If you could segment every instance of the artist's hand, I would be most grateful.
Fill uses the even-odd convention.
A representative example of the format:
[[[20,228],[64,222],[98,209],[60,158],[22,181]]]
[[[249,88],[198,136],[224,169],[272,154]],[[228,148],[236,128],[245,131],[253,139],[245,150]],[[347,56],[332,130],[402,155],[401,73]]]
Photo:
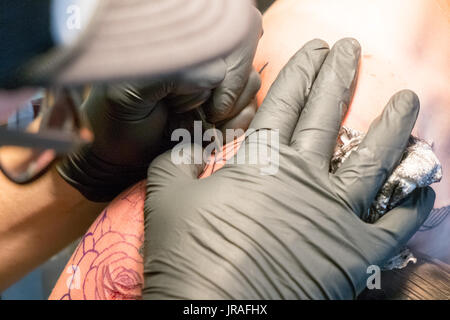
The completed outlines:
[[[58,171],[62,177],[90,200],[95,201],[109,201],[127,187],[146,176],[148,166],[153,159],[165,150],[168,137],[164,135],[169,116],[180,113],[185,122],[190,120],[183,113],[202,106],[210,123],[218,123],[223,127],[240,127],[246,129],[254,115],[255,108],[251,103],[260,85],[259,75],[252,68],[253,59],[262,30],[260,13],[255,9],[253,22],[254,26],[244,42],[227,57],[210,62],[203,65],[152,81],[129,83],[114,85],[95,85],[88,99],[83,106],[83,110],[95,134],[95,140],[93,144],[67,156],[58,166]],[[183,124],[178,122],[174,125],[178,127]]]
[[[256,112],[257,107],[255,97],[260,88],[261,82],[259,73],[253,67],[253,62],[259,40],[262,35],[262,22],[260,12],[254,7],[251,31],[241,45],[227,57],[217,62],[225,66],[226,71],[222,82],[211,93],[208,100],[201,104],[186,104],[185,101],[191,100],[190,95],[181,96],[177,95],[173,99],[169,99],[169,103],[172,107],[171,124],[171,128],[177,128],[181,126],[186,127],[195,120],[199,120],[195,113],[185,113],[200,106],[207,122],[214,125],[225,133],[227,129],[247,129]]]
[[[270,145],[273,165],[278,151],[279,168],[276,173],[262,175],[267,164],[228,164],[209,178],[198,180],[202,165],[175,165],[169,152],[154,160],[149,170],[145,211],[145,240],[144,251],[145,275],[144,298],[219,299],[253,299],[354,298],[361,292],[367,281],[369,265],[382,265],[418,228],[425,219],[433,206],[434,194],[430,188],[417,190],[401,204],[371,226],[358,218],[369,207],[382,184],[398,162],[407,143],[419,110],[419,102],[415,94],[409,91],[402,91],[392,98],[379,118],[375,120],[361,145],[334,175],[329,173],[329,165],[341,123],[353,94],[361,48],[355,39],[340,40],[330,51],[325,41],[317,40],[310,41],[295,55],[281,72],[251,124],[257,131],[249,134],[234,159],[246,159],[252,150]],[[263,138],[274,136],[274,130],[279,130],[279,141]],[[193,155],[186,151],[187,160]]]
[[[262,22],[260,13],[255,7],[254,10],[251,31],[247,38],[240,47],[224,60],[227,67],[226,75],[223,82],[215,89],[211,98],[204,107],[207,120],[223,130],[228,129],[247,129],[256,112],[256,104],[255,97],[260,88],[261,84],[260,75],[253,67],[254,58],[259,40],[262,35]]]

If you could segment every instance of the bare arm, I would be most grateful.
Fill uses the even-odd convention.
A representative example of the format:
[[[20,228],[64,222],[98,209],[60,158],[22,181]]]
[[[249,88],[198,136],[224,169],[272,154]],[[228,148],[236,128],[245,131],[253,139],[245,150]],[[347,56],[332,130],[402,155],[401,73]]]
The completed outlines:
[[[12,183],[0,173],[0,291],[6,288],[44,261],[49,258],[85,232],[89,226],[105,206],[105,204],[94,203],[87,200],[60,177],[53,167],[49,172],[32,184],[22,186]]]

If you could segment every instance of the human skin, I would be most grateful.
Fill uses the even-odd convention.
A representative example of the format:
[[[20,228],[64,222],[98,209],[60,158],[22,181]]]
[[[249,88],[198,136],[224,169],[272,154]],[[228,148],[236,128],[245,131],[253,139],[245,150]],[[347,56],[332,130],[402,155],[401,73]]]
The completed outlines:
[[[144,204],[146,193],[146,181],[142,181],[119,195],[99,216],[81,240],[57,282],[49,298],[53,300],[137,300],[142,298],[143,274],[143,258],[140,253],[144,238]],[[199,178],[206,178],[223,166],[226,160],[234,155],[243,139],[242,137],[224,147],[223,151],[212,158]]]
[[[75,189],[70,186],[61,178],[53,167],[43,176],[32,184],[22,186],[13,183],[0,173],[0,234],[0,291],[8,287],[27,273],[47,260],[83,234],[96,218],[98,214],[106,204],[102,203],[94,203],[87,200]]]
[[[82,235],[97,216],[99,211],[107,205],[103,203],[94,203],[87,200],[75,189],[65,182],[53,167],[36,182],[26,185],[18,185],[13,183],[0,173],[0,291],[5,289],[33,269],[45,261]],[[32,88],[28,88],[15,91],[0,90],[0,123],[6,119],[16,109],[32,97],[36,90]]]
[[[379,114],[393,92],[408,88],[416,92],[421,100],[421,111],[413,133],[421,138],[434,141],[434,150],[443,165],[443,180],[438,184],[432,185],[437,195],[435,208],[450,205],[450,94],[447,87],[450,79],[450,41],[450,0],[378,0],[373,2],[354,0],[333,1],[329,0],[277,0],[263,17],[264,35],[260,41],[255,60],[255,67],[258,71],[266,65],[262,73],[262,86],[258,96],[258,105],[261,103],[272,83],[283,66],[302,44],[313,38],[320,38],[332,44],[342,37],[350,36],[356,38],[361,44],[363,49],[358,84],[353,101],[344,124],[351,128],[366,132],[372,120]]]

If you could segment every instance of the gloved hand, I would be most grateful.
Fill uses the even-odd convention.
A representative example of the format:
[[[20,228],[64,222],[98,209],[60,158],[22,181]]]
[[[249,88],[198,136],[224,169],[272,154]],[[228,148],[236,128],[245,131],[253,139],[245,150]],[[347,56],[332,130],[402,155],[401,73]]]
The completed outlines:
[[[340,40],[330,51],[324,41],[314,40],[306,44],[289,62],[281,72],[251,124],[256,131],[248,135],[236,156],[246,160],[251,151],[269,144],[272,152],[279,151],[279,169],[276,174],[262,175],[262,163],[229,164],[208,178],[197,180],[203,165],[174,165],[168,152],[154,160],[149,169],[145,213],[144,275],[145,281],[143,296],[147,299],[169,298],[194,299],[345,299],[357,297],[366,284],[370,264],[380,266],[408,240],[427,217],[433,205],[435,193],[429,188],[418,190],[374,224],[366,224],[359,218],[370,206],[378,190],[398,162],[407,143],[419,110],[419,100],[411,91],[401,91],[391,99],[381,116],[374,121],[358,150],[351,155],[335,174],[329,174],[329,166],[341,122],[353,95],[361,48],[355,39]],[[260,133],[271,134],[279,128],[279,146]],[[185,155],[188,159],[193,155],[186,151]]]
[[[261,83],[259,74],[253,67],[253,62],[259,40],[262,35],[262,23],[260,11],[253,7],[253,18],[251,32],[240,47],[222,61],[226,66],[226,73],[225,77],[221,83],[212,93],[208,100],[201,106],[206,120],[209,124],[213,124],[225,134],[227,129],[247,129],[256,112],[257,107],[255,97],[260,88]],[[199,120],[195,113],[185,113],[199,105],[182,105],[186,98],[181,98],[176,96],[174,101],[169,99],[168,103],[172,106],[173,113],[170,120],[172,119],[171,128],[178,128],[182,123],[182,126],[187,126],[195,120]],[[181,107],[177,106],[181,103]]]
[[[92,145],[87,146],[64,158],[57,166],[57,170],[66,181],[76,188],[88,199],[94,201],[109,201],[127,187],[145,177],[151,160],[164,151],[167,141],[164,141],[164,133],[170,112],[182,113],[203,106],[209,121],[214,123],[231,119],[233,125],[247,126],[253,115],[249,118],[249,106],[260,86],[259,75],[252,68],[252,62],[261,33],[261,16],[255,8],[252,31],[241,45],[227,57],[160,79],[143,83],[129,83],[118,85],[95,85],[83,106],[83,110],[94,132],[95,140]]]

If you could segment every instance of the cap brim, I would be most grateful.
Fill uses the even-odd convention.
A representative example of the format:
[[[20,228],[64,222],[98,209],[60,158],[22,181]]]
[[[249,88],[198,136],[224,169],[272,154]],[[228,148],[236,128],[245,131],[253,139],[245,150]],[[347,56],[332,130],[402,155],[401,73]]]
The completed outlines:
[[[53,78],[54,83],[81,83],[99,81],[149,77],[169,73],[201,64],[225,55],[238,45],[242,41],[249,30],[251,23],[251,0],[135,0],[131,1],[115,0],[102,1],[102,3],[93,17],[93,22],[77,44],[76,53]]]

